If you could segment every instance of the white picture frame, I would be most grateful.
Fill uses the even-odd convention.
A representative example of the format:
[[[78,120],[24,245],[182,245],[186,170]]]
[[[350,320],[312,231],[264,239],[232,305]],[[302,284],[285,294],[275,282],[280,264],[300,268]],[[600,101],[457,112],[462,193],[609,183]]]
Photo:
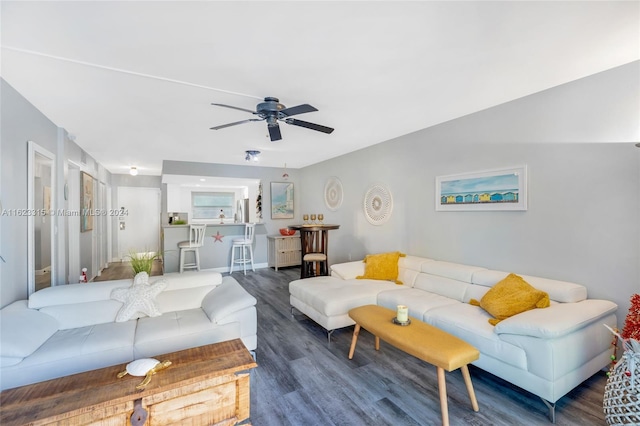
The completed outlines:
[[[494,211],[498,210],[515,211],[527,211],[527,165],[519,166],[456,174],[436,177],[435,206],[435,211]]]

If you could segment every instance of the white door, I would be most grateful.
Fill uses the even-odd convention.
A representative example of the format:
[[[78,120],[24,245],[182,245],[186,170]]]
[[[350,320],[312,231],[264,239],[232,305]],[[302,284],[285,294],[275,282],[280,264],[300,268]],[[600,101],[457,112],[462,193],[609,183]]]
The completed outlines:
[[[117,231],[119,258],[127,261],[129,253],[160,252],[160,188],[117,187],[117,194],[118,204],[113,209],[121,209],[117,219]]]

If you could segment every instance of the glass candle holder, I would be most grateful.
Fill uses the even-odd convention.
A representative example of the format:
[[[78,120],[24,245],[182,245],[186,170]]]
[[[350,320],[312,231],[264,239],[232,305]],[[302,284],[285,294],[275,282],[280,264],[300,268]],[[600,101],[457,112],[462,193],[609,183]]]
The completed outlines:
[[[318,214],[318,221],[321,225],[323,223],[324,215],[322,214]]]
[[[308,214],[304,214],[303,217],[303,224],[307,224],[309,220],[309,216]]]
[[[312,214],[310,215],[311,223],[315,223],[316,219],[316,214]]]

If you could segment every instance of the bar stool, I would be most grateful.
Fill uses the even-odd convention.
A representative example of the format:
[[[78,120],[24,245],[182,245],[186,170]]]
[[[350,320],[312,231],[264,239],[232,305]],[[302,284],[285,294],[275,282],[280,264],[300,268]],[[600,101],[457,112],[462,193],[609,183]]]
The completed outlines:
[[[319,276],[324,276],[328,275],[327,256],[322,253],[308,253],[303,256],[302,274],[302,278],[306,278],[316,276],[316,271],[319,266]]]
[[[189,240],[180,242],[177,244],[180,251],[180,265],[179,272],[182,273],[184,269],[195,269],[200,271],[200,267],[199,248],[203,246],[206,229],[206,224],[193,224],[189,226]],[[195,258],[193,263],[185,263],[185,256],[186,252],[194,252]]]
[[[255,272],[253,260],[253,256],[252,247],[254,239],[255,227],[255,223],[245,223],[245,231],[244,238],[232,239],[232,252],[229,273],[230,275],[233,271],[234,264],[242,264],[244,273],[246,276],[246,267],[247,263],[251,263],[251,269]],[[235,257],[236,249],[240,249],[239,257],[237,260]],[[247,249],[249,255],[247,259]]]

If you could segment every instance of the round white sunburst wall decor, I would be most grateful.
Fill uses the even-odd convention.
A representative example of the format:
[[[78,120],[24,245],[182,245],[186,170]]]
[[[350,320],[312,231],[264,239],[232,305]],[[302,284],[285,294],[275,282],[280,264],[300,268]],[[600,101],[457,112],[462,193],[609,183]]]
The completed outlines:
[[[391,193],[388,188],[380,184],[375,184],[367,190],[364,200],[364,211],[366,219],[373,225],[382,225],[390,218],[393,208],[393,201]]]
[[[339,178],[333,176],[328,179],[325,185],[324,192],[324,197],[325,203],[328,209],[332,211],[336,211],[341,205],[343,201],[343,189],[342,184]]]

